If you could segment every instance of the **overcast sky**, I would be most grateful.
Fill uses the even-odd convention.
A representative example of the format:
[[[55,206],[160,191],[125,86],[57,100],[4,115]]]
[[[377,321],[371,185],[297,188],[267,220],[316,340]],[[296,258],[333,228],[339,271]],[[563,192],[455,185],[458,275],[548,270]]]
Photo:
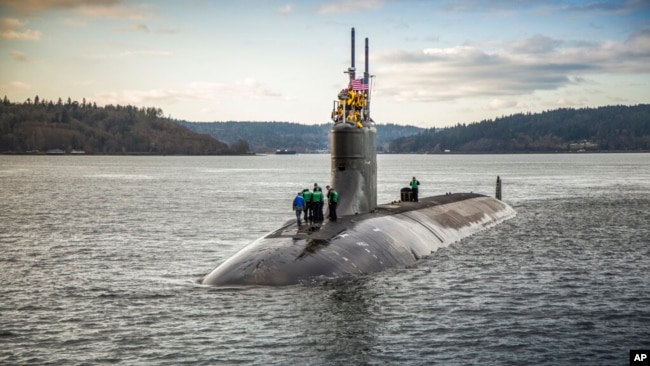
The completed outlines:
[[[536,112],[564,107],[594,107],[606,105],[650,103],[650,0],[605,1],[435,0],[274,1],[252,0],[231,1],[51,0],[0,0],[0,93],[16,103],[31,98],[89,100],[101,105],[114,104],[161,107],[166,116],[193,121],[285,121],[312,124],[328,122],[334,98],[347,83],[345,72],[350,62],[350,27],[357,29],[357,69],[363,72],[363,39],[370,38],[370,71],[373,77],[372,119],[380,123],[410,124],[422,127],[439,127],[482,120],[522,112]]]

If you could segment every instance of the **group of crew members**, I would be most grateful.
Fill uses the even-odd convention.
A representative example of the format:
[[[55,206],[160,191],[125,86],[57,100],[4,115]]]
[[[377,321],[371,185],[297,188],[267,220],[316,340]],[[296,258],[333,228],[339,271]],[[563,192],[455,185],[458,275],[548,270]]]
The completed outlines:
[[[332,120],[336,123],[342,121],[344,112],[346,115],[346,122],[354,123],[357,127],[362,128],[364,124],[362,124],[368,101],[368,96],[367,92],[360,91],[356,91],[351,88],[341,90],[339,96],[338,107],[332,111]],[[344,96],[349,96],[345,99],[340,97]],[[345,113],[343,107],[345,105]]]
[[[307,188],[297,194],[293,201],[293,209],[296,215],[298,226],[302,225],[303,220],[307,223],[312,224],[324,222],[323,212],[323,208],[326,200],[328,205],[328,218],[332,221],[337,221],[337,216],[336,209],[338,201],[338,194],[334,188],[326,185],[327,193],[325,197],[322,190],[315,182],[312,191]]]
[[[334,188],[329,185],[325,186],[327,191],[325,197],[320,186],[315,182],[312,191],[307,188],[297,194],[293,201],[292,206],[296,216],[298,226],[301,226],[303,221],[309,224],[319,224],[324,221],[323,212],[324,203],[327,203],[328,211],[328,217],[330,221],[337,221],[337,207],[339,199],[338,193]],[[419,198],[418,196],[420,183],[414,176],[409,183],[411,191],[411,201],[418,202]]]

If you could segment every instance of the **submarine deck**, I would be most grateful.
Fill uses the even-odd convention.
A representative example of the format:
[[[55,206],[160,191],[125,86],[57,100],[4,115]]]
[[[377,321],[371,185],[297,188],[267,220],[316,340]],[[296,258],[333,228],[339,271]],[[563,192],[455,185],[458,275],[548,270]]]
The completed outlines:
[[[419,202],[413,202],[405,201],[378,205],[373,212],[356,215],[350,215],[339,217],[337,221],[333,222],[327,220],[322,223],[316,224],[308,224],[304,223],[300,226],[298,226],[295,219],[287,222],[280,228],[266,236],[270,238],[286,237],[296,239],[305,239],[314,241],[328,240],[349,228],[351,224],[373,217],[387,216],[425,208],[457,202],[478,197],[485,197],[484,195],[472,193],[455,193],[455,194],[432,196],[420,198]]]

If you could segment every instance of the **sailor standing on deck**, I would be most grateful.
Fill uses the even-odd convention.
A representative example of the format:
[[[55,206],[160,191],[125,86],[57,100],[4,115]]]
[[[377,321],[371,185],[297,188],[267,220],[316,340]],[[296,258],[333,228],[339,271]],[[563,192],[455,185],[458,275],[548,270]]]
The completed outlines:
[[[332,221],[337,221],[337,215],[336,211],[338,200],[338,194],[334,188],[329,186],[327,186],[328,190],[327,196],[329,213],[328,218]]]
[[[302,224],[301,219],[301,214],[305,206],[305,201],[301,191],[300,191],[294,199],[293,204],[293,208],[295,212],[297,219],[297,223],[299,227]]]
[[[326,206],[325,217],[325,218],[329,219],[331,217],[330,214],[330,207],[331,191],[331,187],[330,185],[326,185],[326,189],[325,200],[327,204]]]
[[[312,208],[314,212],[313,215],[313,221],[318,223],[323,222],[323,208],[324,200],[323,193],[320,187],[314,182],[314,188],[312,194]]]
[[[306,188],[302,192],[305,203],[304,210],[304,218],[305,222],[312,223],[313,221],[313,216],[312,197],[312,193]]]
[[[411,183],[410,181],[410,186],[412,190],[412,201],[418,202],[418,189],[420,184],[418,180],[417,181],[415,175],[412,179]]]

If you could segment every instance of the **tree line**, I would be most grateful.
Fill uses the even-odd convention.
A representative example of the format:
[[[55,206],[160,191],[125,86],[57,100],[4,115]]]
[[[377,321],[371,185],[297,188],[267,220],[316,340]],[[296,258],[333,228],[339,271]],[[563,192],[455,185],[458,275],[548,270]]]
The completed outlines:
[[[114,105],[98,106],[95,102],[81,101],[74,101],[69,98],[65,102],[60,98],[56,101],[42,99],[37,96],[22,103],[14,103],[5,96],[0,104],[0,152],[9,153],[37,153],[55,149],[69,152],[76,150],[91,154],[185,154],[189,155],[208,154],[241,154],[249,152],[246,141],[238,141],[232,147],[210,136],[196,133],[174,123],[163,117],[163,112],[161,108]]]
[[[278,149],[294,150],[300,153],[305,153],[329,150],[329,133],[332,127],[332,123],[324,123],[312,125],[307,125],[289,122],[268,121],[264,122],[235,121],[219,122],[190,122],[182,120],[175,120],[174,122],[186,127],[195,132],[210,135],[224,142],[232,144],[242,140],[248,142],[252,151],[262,153],[272,152]],[[378,152],[387,151],[391,141],[397,138],[411,135],[421,132],[423,128],[412,126],[406,126],[389,123],[377,125],[377,142]]]
[[[66,100],[59,98],[56,102],[35,97],[20,103],[11,102],[6,96],[0,103],[0,153],[41,153],[54,149],[70,152],[76,150],[91,154],[180,154],[187,155],[210,154],[219,155],[269,152],[284,149],[306,152],[328,151],[329,147],[329,132],[332,123],[309,125],[286,122],[190,122],[165,118],[161,108],[114,105],[98,106],[95,102]],[[650,104],[632,106],[613,106],[577,109],[566,108],[538,113],[523,113],[440,129],[436,128],[425,129],[388,123],[377,125],[377,146],[379,152],[406,153],[442,153],[447,151],[465,153],[496,153],[594,151],[650,151]]]
[[[634,106],[612,106],[579,109],[565,108],[537,113],[521,113],[494,119],[468,124],[462,124],[442,129],[427,129],[416,135],[399,138],[390,143],[390,151],[396,153],[441,153],[445,152],[478,153],[564,152],[577,151],[650,151],[650,104],[641,104]]]

